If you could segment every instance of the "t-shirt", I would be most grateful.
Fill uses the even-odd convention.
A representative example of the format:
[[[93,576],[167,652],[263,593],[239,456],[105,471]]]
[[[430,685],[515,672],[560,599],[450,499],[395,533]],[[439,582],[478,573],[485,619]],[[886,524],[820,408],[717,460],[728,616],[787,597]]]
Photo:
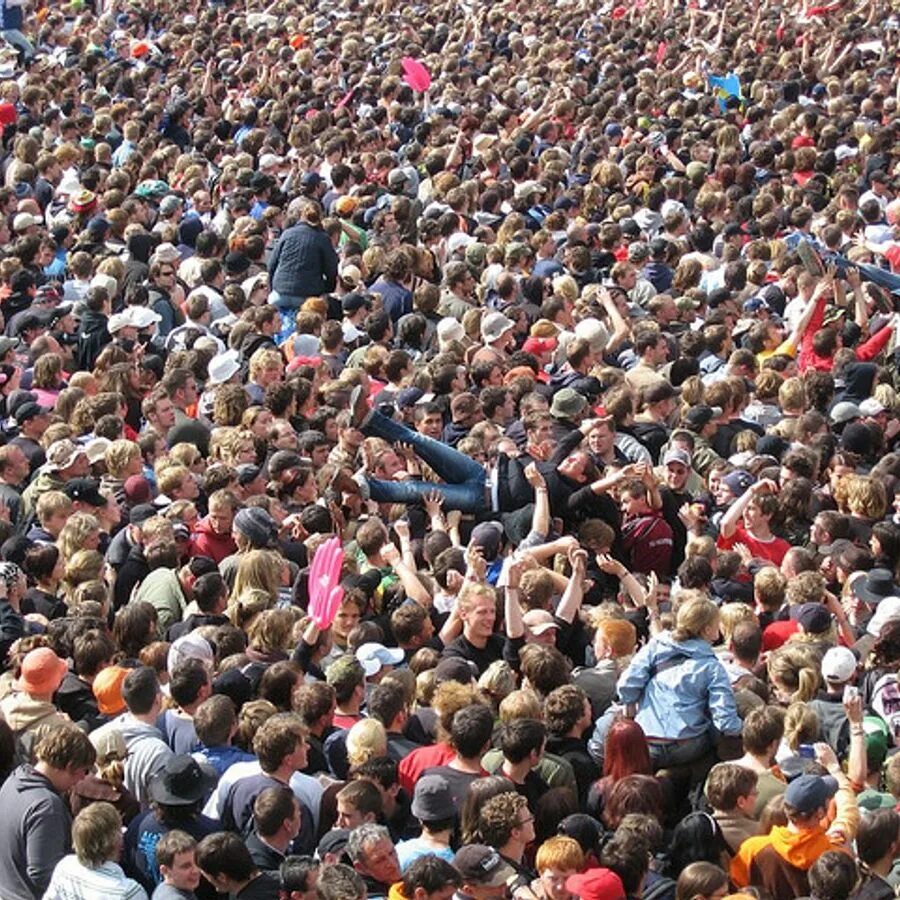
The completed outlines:
[[[484,770],[479,773],[471,773],[458,770],[448,765],[444,765],[433,768],[426,769],[423,775],[431,775],[436,774],[442,776],[449,784],[455,806],[460,814],[472,783],[490,774]]]
[[[720,535],[716,545],[721,549],[730,550],[737,544],[743,543],[750,551],[754,558],[766,560],[779,567],[785,555],[791,546],[785,539],[775,536],[767,540],[758,539],[748,532],[742,523],[738,523],[733,535],[727,538]]]
[[[415,860],[428,855],[433,855],[452,863],[455,854],[449,847],[441,848],[436,848],[431,844],[424,841],[420,836],[409,840],[401,842],[396,846],[401,872],[405,871]]]
[[[460,635],[446,646],[442,654],[443,657],[462,658],[476,665],[479,675],[483,674],[492,663],[503,659],[503,652],[505,639],[499,634],[492,634],[488,640],[484,648],[478,648],[467,639],[464,635]]]

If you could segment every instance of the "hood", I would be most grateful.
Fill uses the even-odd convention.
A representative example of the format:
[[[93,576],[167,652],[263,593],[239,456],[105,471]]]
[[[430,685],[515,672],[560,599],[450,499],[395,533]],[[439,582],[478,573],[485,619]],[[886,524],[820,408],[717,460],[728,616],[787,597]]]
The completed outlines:
[[[704,657],[715,658],[715,654],[711,645],[702,639],[694,638],[679,642],[673,639],[671,632],[663,632],[654,639],[657,644],[657,655],[661,658],[665,658],[671,655],[688,653],[692,657],[696,659]]]
[[[120,732],[126,744],[129,748],[133,742],[147,738],[157,738],[162,740],[162,735],[158,728],[133,719],[127,712],[118,719],[114,720],[110,725]]]
[[[64,679],[56,693],[57,698],[62,696],[73,698],[80,696],[86,697],[93,701],[94,697],[91,685],[81,679],[72,672],[69,672]]]
[[[47,790],[55,793],[53,786],[49,780],[38,772],[29,764],[24,764],[17,768],[9,775],[8,782],[13,784],[20,795],[32,791],[39,791],[46,794]]]
[[[772,829],[770,837],[772,846],[778,854],[790,864],[800,869],[806,870],[826,851],[834,849],[826,833],[820,829],[809,831],[795,832],[784,826],[777,826]]]
[[[57,717],[59,712],[52,702],[35,700],[25,693],[18,693],[7,697],[0,705],[0,712],[7,723],[13,731],[19,733],[35,727],[45,719]]]

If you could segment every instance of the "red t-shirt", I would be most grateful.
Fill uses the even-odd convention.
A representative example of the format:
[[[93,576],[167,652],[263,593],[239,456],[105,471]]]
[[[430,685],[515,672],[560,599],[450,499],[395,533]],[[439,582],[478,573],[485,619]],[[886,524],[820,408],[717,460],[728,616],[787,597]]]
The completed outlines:
[[[433,745],[425,746],[415,749],[399,763],[398,779],[402,788],[412,795],[416,783],[426,769],[442,766],[452,760],[455,754],[453,749],[447,744],[442,742]]]
[[[726,538],[720,535],[716,545],[722,550],[731,550],[735,544],[741,543],[747,546],[754,558],[766,560],[779,567],[785,555],[791,546],[788,541],[778,537],[774,537],[767,541],[763,541],[753,536],[747,531],[742,523],[738,523],[732,537]]]

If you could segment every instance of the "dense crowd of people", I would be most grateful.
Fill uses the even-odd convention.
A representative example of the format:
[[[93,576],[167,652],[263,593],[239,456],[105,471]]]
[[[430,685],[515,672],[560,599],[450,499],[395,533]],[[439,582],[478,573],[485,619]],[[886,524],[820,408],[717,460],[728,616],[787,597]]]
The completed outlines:
[[[0,897],[9,900],[723,900],[884,900],[900,887],[900,560],[900,128],[897,6],[880,0],[838,0],[828,5],[663,0],[397,4],[387,0],[207,4],[0,0]]]

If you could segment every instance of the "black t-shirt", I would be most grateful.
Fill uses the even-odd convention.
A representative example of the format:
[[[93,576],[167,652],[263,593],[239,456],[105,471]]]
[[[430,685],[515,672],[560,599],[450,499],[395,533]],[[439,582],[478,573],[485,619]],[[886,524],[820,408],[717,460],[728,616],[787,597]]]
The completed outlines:
[[[479,675],[485,672],[491,663],[504,659],[504,650],[505,638],[498,634],[492,634],[483,648],[478,648],[467,639],[464,635],[460,635],[446,646],[443,651],[442,656],[446,658],[461,658],[473,663],[476,667]]]
[[[460,814],[472,783],[485,776],[485,771],[479,774],[464,772],[446,765],[426,769],[422,775],[436,774],[445,778],[450,787],[454,803]]]
[[[280,886],[280,880],[276,872],[263,871],[235,895],[235,900],[270,900],[279,896]]]

